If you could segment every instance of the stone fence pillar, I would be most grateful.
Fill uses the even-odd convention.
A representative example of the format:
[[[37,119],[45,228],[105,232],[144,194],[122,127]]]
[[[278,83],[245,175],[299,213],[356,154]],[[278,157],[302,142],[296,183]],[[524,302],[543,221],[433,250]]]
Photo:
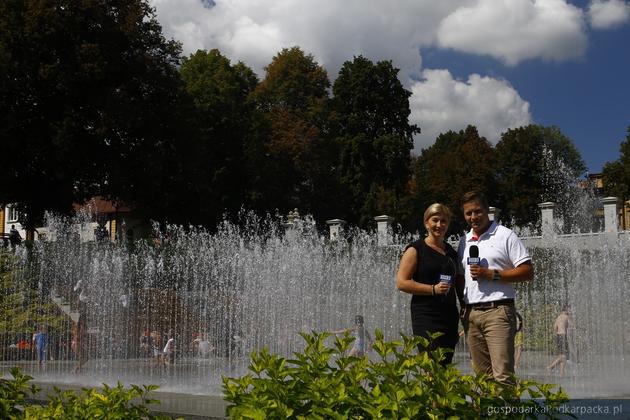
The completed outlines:
[[[391,224],[392,226],[393,217],[385,215],[375,216],[374,219],[377,223],[378,245],[382,246],[389,245],[393,243],[392,230]]]
[[[604,208],[604,231],[607,233],[617,233],[619,230],[619,211],[621,204],[621,200],[617,197],[604,197],[602,201]]]
[[[537,205],[541,210],[541,220],[542,236],[549,236],[555,234],[554,223],[554,209],[557,203],[551,202],[545,202]]]
[[[293,211],[289,211],[287,217],[287,221],[282,224],[285,228],[285,236],[287,239],[294,240],[298,237],[299,233],[298,234],[299,229],[302,225],[302,221],[299,212],[296,207]]]
[[[345,226],[347,222],[341,219],[332,219],[326,221],[327,225],[329,226],[330,238],[331,241],[335,241],[339,239],[342,235]]]

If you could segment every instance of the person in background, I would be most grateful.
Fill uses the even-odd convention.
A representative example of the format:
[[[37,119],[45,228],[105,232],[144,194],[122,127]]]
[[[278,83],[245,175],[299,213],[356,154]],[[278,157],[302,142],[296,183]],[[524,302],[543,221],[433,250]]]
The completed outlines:
[[[516,293],[513,283],[530,281],[533,277],[534,271],[530,255],[521,241],[513,231],[490,220],[488,202],[481,192],[470,191],[462,196],[462,208],[465,219],[471,230],[459,239],[458,254],[460,261],[466,266],[463,298],[465,306],[462,316],[473,367],[476,372],[486,374],[498,382],[507,385],[514,385],[514,349],[516,329],[516,312],[514,304]],[[478,251],[477,261],[469,260],[471,248]]]
[[[162,338],[161,334],[157,331],[152,331],[150,334],[150,339],[152,354],[156,365],[159,365],[163,363],[163,348],[161,347],[162,343]]]
[[[570,325],[570,313],[567,307],[563,307],[561,311],[555,320],[553,328],[554,330],[556,343],[557,357],[547,366],[547,370],[551,371],[558,365],[560,366],[559,371],[561,378],[565,375],[566,364],[569,354],[569,346],[567,333]]]
[[[176,337],[169,331],[168,338],[162,352],[163,364],[174,364],[175,360],[176,350]]]
[[[48,336],[45,325],[39,325],[37,332],[33,336],[33,343],[37,353],[39,366],[45,364],[47,358],[48,342]]]
[[[523,325],[523,319],[521,315],[516,311],[517,323],[516,330],[514,348],[515,346],[515,354],[514,358],[515,364],[515,369],[520,369],[520,363],[524,344]]]
[[[371,341],[371,337],[365,328],[364,323],[364,319],[362,315],[355,315],[355,322],[353,326],[349,328],[332,332],[332,334],[339,335],[337,334],[351,333],[355,338],[353,346],[348,355],[351,356],[361,357],[365,355],[369,349]]]
[[[16,348],[20,350],[27,350],[31,349],[31,346],[27,340],[23,337],[21,337],[20,339],[19,337],[17,344],[16,343]]]
[[[444,204],[434,203],[425,210],[423,221],[428,234],[426,237],[408,245],[402,256],[396,280],[398,290],[411,294],[411,315],[413,335],[428,338],[430,333],[442,333],[442,335],[431,341],[428,348],[419,345],[419,351],[432,351],[439,347],[449,349],[440,363],[446,365],[452,363],[453,351],[459,339],[458,329],[459,321],[456,299],[455,281],[457,274],[462,275],[462,269],[455,251],[445,240],[451,216],[450,210]]]
[[[77,363],[74,369],[74,373],[80,373],[89,359],[89,346],[87,332],[86,316],[84,312],[80,312],[79,321],[73,325],[73,336],[72,347],[77,359]]]
[[[144,330],[143,333],[140,338],[140,352],[143,357],[151,357],[153,352],[152,349],[152,338],[148,330]]]
[[[211,346],[207,333],[200,333],[192,342],[193,347],[197,348],[198,357],[203,358],[207,358],[210,354],[210,352],[215,348]]]
[[[11,225],[10,231],[9,234],[9,241],[12,247],[15,247],[21,243],[22,239],[22,238],[19,232],[16,228],[15,225]]]

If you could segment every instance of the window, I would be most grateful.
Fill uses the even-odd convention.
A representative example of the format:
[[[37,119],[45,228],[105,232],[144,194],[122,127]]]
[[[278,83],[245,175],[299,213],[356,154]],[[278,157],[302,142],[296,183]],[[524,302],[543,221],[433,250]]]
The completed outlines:
[[[19,213],[16,207],[12,206],[8,206],[10,207],[7,207],[8,214],[8,218],[7,221],[10,222],[18,222],[19,218]]]

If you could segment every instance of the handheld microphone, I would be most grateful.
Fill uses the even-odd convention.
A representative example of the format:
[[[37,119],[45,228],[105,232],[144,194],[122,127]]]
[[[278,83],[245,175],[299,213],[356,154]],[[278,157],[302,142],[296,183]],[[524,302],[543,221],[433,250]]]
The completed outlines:
[[[455,268],[453,263],[450,257],[447,262],[442,266],[440,275],[439,280],[440,283],[445,283],[449,285],[449,289],[452,285],[453,279],[455,275]],[[446,299],[446,295],[441,296],[441,300],[443,303]]]
[[[467,264],[470,265],[479,265],[480,261],[479,254],[479,249],[477,245],[471,245],[469,249],[469,256],[467,260]],[[472,277],[474,281],[477,278],[473,277]]]
[[[439,281],[451,285],[455,274],[455,270],[454,265],[450,259],[450,257],[447,262],[442,265],[441,269],[441,273],[439,279]]]
[[[479,265],[480,261],[479,254],[479,249],[477,245],[471,245],[469,249],[469,256],[467,260],[467,264],[470,265]]]

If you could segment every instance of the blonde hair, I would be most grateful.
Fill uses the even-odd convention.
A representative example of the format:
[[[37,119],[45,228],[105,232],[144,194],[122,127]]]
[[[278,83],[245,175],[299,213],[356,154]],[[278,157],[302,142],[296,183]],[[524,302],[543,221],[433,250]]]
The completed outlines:
[[[451,216],[451,212],[449,208],[445,205],[438,203],[434,203],[427,208],[424,213],[424,217],[423,221],[426,222],[430,218],[435,215],[441,215],[445,217],[448,223],[450,223]]]

